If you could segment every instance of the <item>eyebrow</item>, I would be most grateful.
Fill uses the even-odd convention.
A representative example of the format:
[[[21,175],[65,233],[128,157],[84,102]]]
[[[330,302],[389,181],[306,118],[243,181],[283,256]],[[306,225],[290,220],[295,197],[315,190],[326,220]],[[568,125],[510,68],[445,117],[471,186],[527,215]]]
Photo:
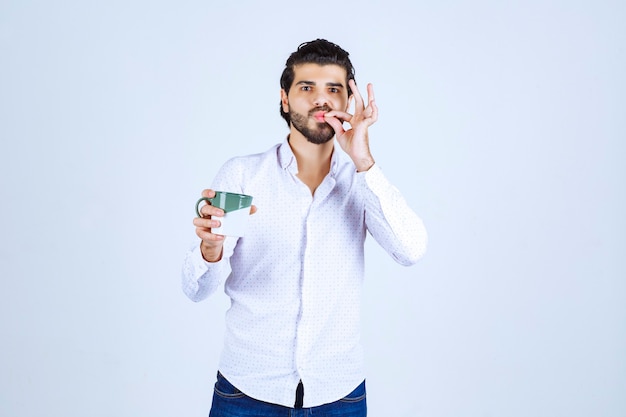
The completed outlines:
[[[316,85],[316,83],[312,81],[302,80],[303,81],[299,81],[294,85]],[[341,83],[328,82],[326,85],[328,87],[338,87],[345,88],[345,86]]]

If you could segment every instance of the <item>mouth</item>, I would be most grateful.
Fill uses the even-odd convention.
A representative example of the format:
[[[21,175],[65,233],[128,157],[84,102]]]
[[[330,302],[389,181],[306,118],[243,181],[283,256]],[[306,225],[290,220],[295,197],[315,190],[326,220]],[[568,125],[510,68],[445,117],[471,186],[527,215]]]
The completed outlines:
[[[313,114],[313,116],[317,121],[321,123],[325,123],[325,121],[324,116],[326,112],[322,111],[318,111]]]

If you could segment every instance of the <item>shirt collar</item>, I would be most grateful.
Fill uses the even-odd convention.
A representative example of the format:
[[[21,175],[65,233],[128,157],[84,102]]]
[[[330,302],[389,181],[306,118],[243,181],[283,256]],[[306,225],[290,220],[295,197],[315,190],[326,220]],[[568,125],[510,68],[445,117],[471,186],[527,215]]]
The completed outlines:
[[[289,137],[288,135],[283,142],[279,147],[278,152],[278,160],[280,165],[282,169],[287,169],[292,166],[296,168],[297,172],[297,162],[295,156],[292,151],[288,141]]]
[[[289,144],[289,136],[287,136],[283,142],[279,147],[278,152],[278,161],[282,169],[288,170],[286,169],[292,170],[296,173],[298,172],[297,165],[297,161]],[[331,158],[331,163],[330,170],[329,174],[334,177],[337,171],[340,156],[339,155],[339,150],[337,149],[337,145],[335,142],[334,146],[333,151]]]

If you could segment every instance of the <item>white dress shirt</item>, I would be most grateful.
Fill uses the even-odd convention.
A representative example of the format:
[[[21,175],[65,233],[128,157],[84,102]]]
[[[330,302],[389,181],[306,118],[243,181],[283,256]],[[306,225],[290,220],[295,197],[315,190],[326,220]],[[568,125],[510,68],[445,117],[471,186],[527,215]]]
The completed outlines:
[[[422,221],[408,206],[398,190],[389,183],[377,165],[359,174],[349,157],[336,146],[333,153],[330,171],[314,193],[297,177],[297,162],[287,140],[264,153],[234,158],[224,164],[212,185],[212,189],[252,195],[258,210],[251,218],[245,238],[225,238],[223,257],[218,263],[205,262],[197,245],[185,257],[182,276],[182,288],[192,301],[204,300],[224,282],[225,291],[232,301],[226,316],[225,341],[219,369],[232,384],[252,398],[289,407],[294,405],[296,388],[300,379],[304,386],[304,408],[334,402],[350,393],[365,379],[362,347],[360,341],[360,310],[362,282],[364,277],[364,244],[367,230],[400,265],[414,264],[425,252],[427,236]]]

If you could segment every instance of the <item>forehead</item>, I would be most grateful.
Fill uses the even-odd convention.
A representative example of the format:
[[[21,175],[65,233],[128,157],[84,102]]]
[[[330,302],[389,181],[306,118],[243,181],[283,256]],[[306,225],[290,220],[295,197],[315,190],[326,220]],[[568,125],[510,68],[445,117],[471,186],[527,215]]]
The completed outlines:
[[[307,63],[294,66],[294,78],[293,82],[296,83],[300,81],[327,82],[339,83],[345,86],[347,75],[347,71],[341,66],[334,64],[321,65],[313,63]]]

